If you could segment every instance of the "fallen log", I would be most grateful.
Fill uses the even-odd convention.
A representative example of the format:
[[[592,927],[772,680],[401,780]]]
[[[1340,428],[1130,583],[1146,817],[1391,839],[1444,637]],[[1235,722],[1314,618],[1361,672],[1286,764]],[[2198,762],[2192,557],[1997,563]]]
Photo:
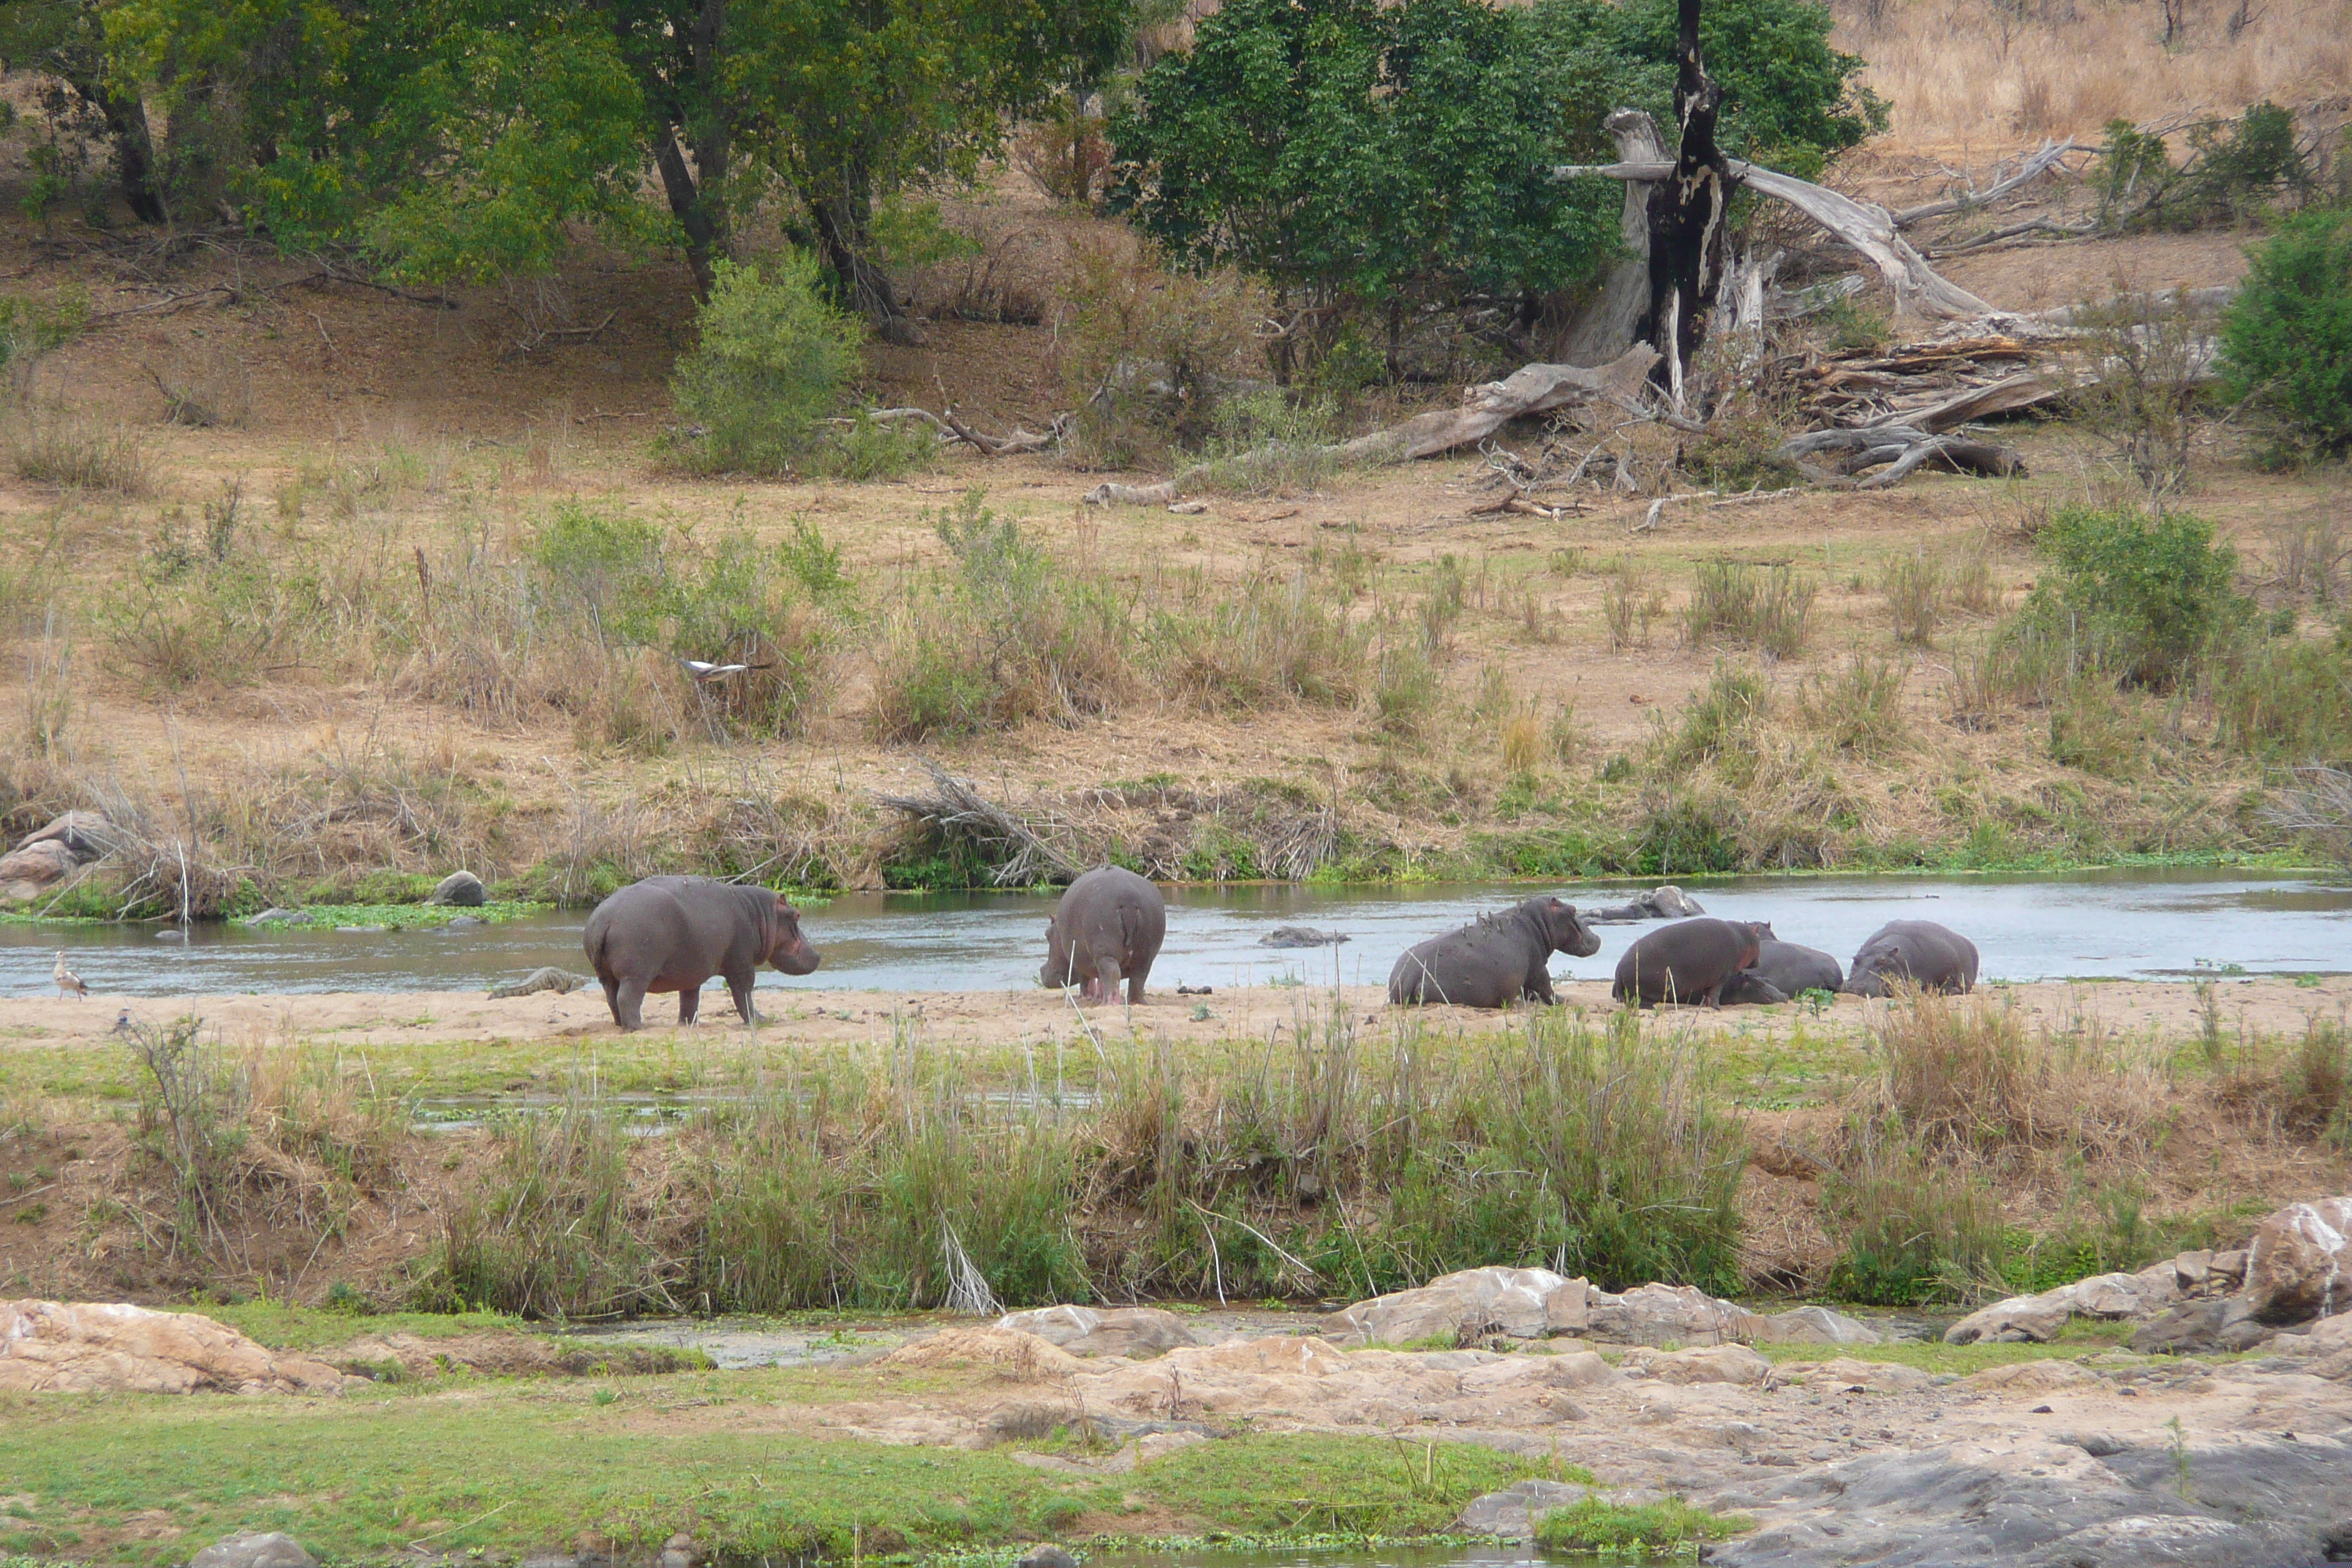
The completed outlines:
[[[2074,153],[2096,151],[2068,140],[2063,142],[2045,142],[2042,147],[2027,158],[2017,172],[1979,192],[1965,191],[1958,195],[1909,207],[1890,214],[1891,222],[1898,230],[1926,219],[1980,208],[2042,176],[2054,167],[2063,169],[2063,160]]]
[[[1424,413],[1398,426],[1339,445],[1333,451],[1345,461],[1412,460],[1433,457],[1482,441],[1514,417],[1554,411],[1594,397],[1630,400],[1636,396],[1660,355],[1648,343],[1637,343],[1607,365],[1589,368],[1568,364],[1530,363],[1501,381],[1468,387],[1458,408]]]
[[[2022,476],[2026,470],[2022,458],[2014,449],[1968,437],[1932,431],[1907,425],[1885,425],[1862,428],[1836,428],[1806,433],[1783,442],[1777,451],[1821,483],[1851,477],[1885,464],[1885,471],[1857,483],[1856,489],[1878,489],[1892,486],[1930,460],[1958,472],[2001,478]],[[1802,458],[1832,452],[1843,455],[1826,470],[1802,462]]]
[[[877,795],[878,804],[941,829],[961,833],[984,848],[1013,853],[992,868],[990,879],[1000,886],[1029,886],[1049,881],[1067,884],[1084,869],[1017,814],[987,799],[971,781],[955,778],[935,762],[925,759],[922,763],[932,780],[934,793],[927,795]]]

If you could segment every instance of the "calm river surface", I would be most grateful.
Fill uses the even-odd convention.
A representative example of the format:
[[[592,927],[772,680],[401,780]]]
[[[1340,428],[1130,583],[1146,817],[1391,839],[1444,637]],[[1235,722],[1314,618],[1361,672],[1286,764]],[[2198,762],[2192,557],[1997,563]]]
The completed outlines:
[[[2352,884],[2340,879],[2206,870],[2123,870],[2023,876],[1739,878],[1683,883],[1713,915],[1773,921],[1779,936],[1849,958],[1867,934],[1890,918],[1934,919],[1970,937],[1980,948],[1984,979],[2187,978],[2207,970],[2298,973],[2352,970]],[[61,946],[93,989],[127,995],[476,989],[548,963],[584,972],[579,911],[449,931],[362,932],[200,926],[185,941],[159,939],[152,927],[0,925],[0,995],[47,994],[53,952]],[[1538,892],[1551,891],[1586,907],[1622,900],[1634,883],[1561,885],[1423,885],[1402,888],[1275,886],[1169,889],[1168,937],[1152,984],[1239,986],[1291,977],[1311,984],[1382,984],[1397,954],[1412,942]],[[1019,988],[1034,985],[1051,897],[1023,894],[847,894],[807,910],[803,926],[824,956],[818,973],[800,979],[763,971],[761,988],[929,991]],[[1605,979],[1643,926],[1604,926],[1596,956],[1553,958],[1555,976]],[[1349,936],[1338,947],[1277,952],[1257,942],[1281,924],[1307,924]]]

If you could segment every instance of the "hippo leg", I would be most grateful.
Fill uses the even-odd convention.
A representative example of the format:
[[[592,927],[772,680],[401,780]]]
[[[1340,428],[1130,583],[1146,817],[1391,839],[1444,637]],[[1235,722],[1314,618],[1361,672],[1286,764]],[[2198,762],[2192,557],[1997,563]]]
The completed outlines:
[[[600,976],[600,983],[610,1011],[617,1026],[626,1028],[618,995],[618,983],[613,979]]]
[[[613,1007],[617,1026],[623,1032],[633,1032],[642,1029],[642,1006],[646,992],[646,981],[635,976],[625,976],[618,982]]]
[[[678,1024],[684,1026],[692,1027],[697,1026],[701,989],[699,982],[681,984],[678,990]]]
[[[1129,1006],[1139,1005],[1143,1002],[1146,981],[1149,972],[1149,964],[1127,977],[1128,994],[1127,1001]]]
[[[753,1000],[754,974],[747,972],[739,975],[733,974],[727,975],[727,984],[739,1013],[747,1026],[756,1027],[757,1018]]]

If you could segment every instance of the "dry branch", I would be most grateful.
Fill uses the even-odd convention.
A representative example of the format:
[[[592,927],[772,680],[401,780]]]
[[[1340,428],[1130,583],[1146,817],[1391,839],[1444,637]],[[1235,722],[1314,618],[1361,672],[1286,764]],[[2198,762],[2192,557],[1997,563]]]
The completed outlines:
[[[961,834],[985,848],[1013,853],[992,867],[991,880],[1001,886],[1030,886],[1043,881],[1069,882],[1083,869],[1019,815],[987,799],[971,781],[955,778],[936,763],[925,758],[922,764],[933,781],[933,794],[918,795],[878,795],[879,804],[938,828]]]
[[[1595,396],[1623,400],[1636,396],[1659,355],[1649,344],[1638,343],[1607,365],[1592,368],[1564,364],[1528,364],[1504,380],[1467,387],[1459,408],[1425,413],[1390,429],[1345,442],[1335,449],[1344,460],[1418,459],[1435,456],[1484,440],[1512,418],[1557,410]]]
[[[1984,207],[2056,168],[2065,173],[2064,159],[2074,153],[2095,151],[2069,140],[2061,143],[2045,141],[2042,148],[2026,158],[2018,171],[1981,191],[1963,190],[1959,195],[1893,212],[1889,217],[1897,230],[1926,219]]]

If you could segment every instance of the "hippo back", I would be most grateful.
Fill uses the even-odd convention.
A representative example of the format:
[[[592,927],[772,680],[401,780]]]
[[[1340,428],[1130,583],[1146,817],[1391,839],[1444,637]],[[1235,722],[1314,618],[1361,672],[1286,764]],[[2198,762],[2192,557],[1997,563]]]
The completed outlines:
[[[1844,971],[1833,956],[1820,950],[1774,940],[1761,942],[1758,962],[1753,967],[1758,976],[1791,998],[1808,990],[1839,992],[1844,982]]]
[[[1893,983],[1905,983],[1949,994],[1963,994],[1972,990],[1979,970],[1979,952],[1969,940],[1934,921],[1896,921],[1886,923],[1866,940],[1857,953],[1845,983],[1847,992],[1868,996],[1885,996]]]

